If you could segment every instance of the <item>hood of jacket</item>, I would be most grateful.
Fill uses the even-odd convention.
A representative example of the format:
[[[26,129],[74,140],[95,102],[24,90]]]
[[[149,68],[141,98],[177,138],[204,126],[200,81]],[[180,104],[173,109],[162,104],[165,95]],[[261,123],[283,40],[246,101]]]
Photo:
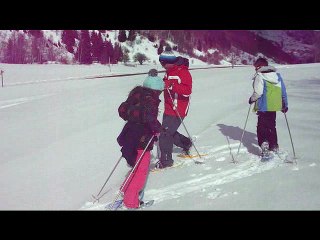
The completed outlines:
[[[186,58],[179,56],[178,55],[176,62],[174,64],[178,66],[183,66],[181,65],[188,67],[189,67],[189,60]]]
[[[168,75],[175,74],[178,70],[178,72],[182,70],[185,71],[183,70],[188,70],[188,66],[184,65],[185,64],[179,65],[175,65],[177,64],[173,65],[174,66],[166,71]]]
[[[257,75],[258,75],[265,80],[271,83],[276,84],[279,82],[279,78],[276,72],[276,68],[272,66],[264,66],[257,70]]]

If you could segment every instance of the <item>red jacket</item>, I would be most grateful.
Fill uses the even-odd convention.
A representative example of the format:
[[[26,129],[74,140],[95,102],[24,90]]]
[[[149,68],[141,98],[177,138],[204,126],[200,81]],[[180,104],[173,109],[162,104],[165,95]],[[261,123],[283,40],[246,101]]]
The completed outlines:
[[[170,81],[173,83],[172,88],[170,91],[171,97],[169,94],[167,89],[164,89],[164,97],[165,105],[164,114],[170,115],[177,116],[177,115],[174,109],[176,109],[180,115],[180,117],[185,117],[188,113],[190,101],[190,96],[192,92],[192,77],[189,71],[187,66],[183,65],[174,65],[171,69],[167,70],[163,80],[166,81]],[[173,103],[171,98],[172,96],[173,99]],[[173,104],[174,101],[174,106]]]

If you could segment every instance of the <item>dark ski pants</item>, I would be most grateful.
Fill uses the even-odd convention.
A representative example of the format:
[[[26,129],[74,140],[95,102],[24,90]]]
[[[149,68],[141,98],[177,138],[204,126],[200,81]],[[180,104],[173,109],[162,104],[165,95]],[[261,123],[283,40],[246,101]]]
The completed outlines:
[[[259,147],[265,141],[269,143],[269,149],[274,149],[272,148],[278,147],[277,135],[276,126],[276,112],[259,112],[258,110],[257,115],[258,115],[257,132],[258,141]]]
[[[162,127],[166,129],[166,131],[161,133],[159,137],[159,145],[161,154],[160,159],[161,164],[164,166],[169,166],[173,164],[172,154],[173,148],[173,144],[177,146],[182,148],[186,148],[190,145],[191,141],[189,138],[179,133],[177,130],[181,124],[181,121],[179,117],[171,116],[172,115],[167,115],[163,115]],[[183,117],[182,120],[184,119]]]

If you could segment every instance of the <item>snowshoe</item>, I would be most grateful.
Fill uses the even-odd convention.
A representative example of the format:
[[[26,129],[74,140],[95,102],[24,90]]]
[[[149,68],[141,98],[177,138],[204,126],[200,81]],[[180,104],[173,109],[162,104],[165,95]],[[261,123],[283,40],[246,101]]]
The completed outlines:
[[[141,209],[152,206],[154,202],[154,200],[150,200],[146,201],[140,201],[140,207],[139,208]]]
[[[271,158],[272,160],[273,155],[271,154],[269,150],[269,146],[268,142],[263,142],[261,145],[261,160],[262,162],[269,161]]]

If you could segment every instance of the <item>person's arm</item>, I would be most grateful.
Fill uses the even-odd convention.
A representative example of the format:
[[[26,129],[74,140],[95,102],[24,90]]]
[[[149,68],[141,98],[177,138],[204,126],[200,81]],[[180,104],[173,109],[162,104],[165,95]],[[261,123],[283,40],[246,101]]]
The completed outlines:
[[[253,89],[254,91],[251,97],[250,98],[251,101],[254,102],[258,100],[261,96],[263,93],[263,89],[264,85],[263,80],[261,76],[257,75],[254,80],[253,85]]]
[[[281,80],[281,84],[282,98],[282,109],[281,111],[285,113],[286,112],[288,111],[288,102],[286,89],[285,85],[281,76],[280,75]]]
[[[158,116],[159,109],[158,108],[159,103],[157,100],[150,98],[149,99],[146,106],[145,117],[145,121],[148,125],[149,129],[155,134],[160,132],[161,130],[161,123],[157,120]]]
[[[182,72],[180,75],[174,76],[170,76],[169,79],[172,80],[172,84],[172,91],[181,95],[187,96],[191,95],[192,91],[192,79],[191,75],[188,71],[184,71],[186,72]],[[173,80],[177,80],[175,81],[173,81]]]

